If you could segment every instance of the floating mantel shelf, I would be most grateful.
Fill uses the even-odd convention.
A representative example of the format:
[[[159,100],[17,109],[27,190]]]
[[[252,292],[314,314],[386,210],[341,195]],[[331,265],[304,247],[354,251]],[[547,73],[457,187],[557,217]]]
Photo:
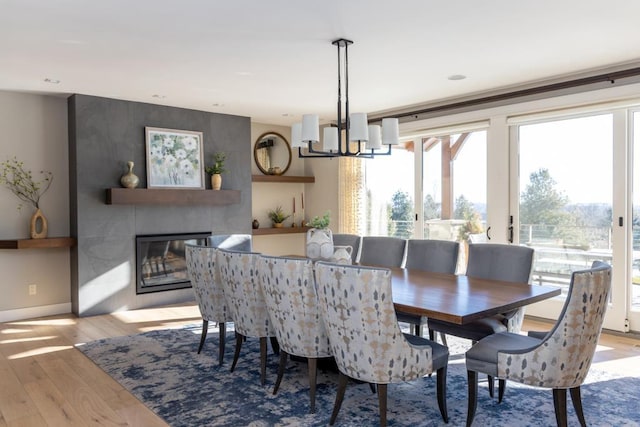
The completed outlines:
[[[253,235],[266,235],[283,234],[306,233],[311,227],[292,227],[288,227],[276,228],[275,227],[271,228],[263,228],[253,229],[252,232]]]
[[[215,190],[193,189],[148,189],[108,188],[106,191],[106,204],[149,205],[213,205],[215,206],[228,205],[240,203],[240,190]]]
[[[0,249],[33,249],[56,248],[71,247],[75,245],[75,239],[71,237],[54,237],[54,238],[26,239],[0,240]]]
[[[315,183],[315,176],[300,176],[278,175],[252,175],[252,182],[261,182],[284,183]]]

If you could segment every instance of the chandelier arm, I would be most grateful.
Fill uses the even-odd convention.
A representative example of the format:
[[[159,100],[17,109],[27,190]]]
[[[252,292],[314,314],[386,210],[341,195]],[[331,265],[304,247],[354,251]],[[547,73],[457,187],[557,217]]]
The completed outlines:
[[[342,144],[341,140],[342,132],[342,85],[341,52],[341,42],[336,43],[337,49],[337,53],[338,89],[337,112],[338,143],[338,152],[341,156],[343,154],[342,149]],[[348,101],[348,90],[346,95]],[[348,136],[348,129],[347,134]]]
[[[344,44],[345,66],[344,70],[345,74],[345,131],[345,151],[347,155],[350,155],[350,149],[349,142],[350,144],[349,131],[350,122],[349,115],[349,85],[348,70],[349,66],[348,61],[348,44],[346,43]],[[338,120],[342,121],[342,117],[338,117]]]

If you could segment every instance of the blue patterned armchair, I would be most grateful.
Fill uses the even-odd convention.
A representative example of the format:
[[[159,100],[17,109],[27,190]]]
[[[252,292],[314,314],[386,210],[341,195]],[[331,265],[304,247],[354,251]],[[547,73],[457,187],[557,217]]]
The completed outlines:
[[[224,352],[225,348],[226,328],[225,323],[233,320],[226,304],[216,262],[216,248],[187,244],[185,248],[185,255],[187,267],[187,271],[193,287],[196,299],[203,321],[200,343],[197,352],[201,353],[207,334],[209,321],[217,322],[219,327],[219,365],[223,363]]]
[[[469,393],[468,404],[467,427],[472,424],[477,406],[478,372],[482,372],[500,379],[500,395],[504,390],[504,380],[510,380],[537,387],[552,388],[556,419],[559,426],[567,425],[566,390],[569,389],[575,410],[581,425],[586,426],[581,403],[580,387],[588,373],[596,348],[608,302],[608,297],[611,286],[611,268],[608,264],[596,261],[590,270],[573,272],[567,298],[559,319],[550,332],[546,334],[532,333],[528,336],[506,332],[495,334],[481,340],[466,353]]]
[[[380,425],[386,425],[387,400],[387,384],[420,379],[437,370],[437,400],[443,420],[448,423],[446,403],[446,375],[449,352],[447,348],[424,338],[402,333],[397,320],[391,292],[391,272],[387,269],[342,265],[316,262],[316,283],[322,315],[327,329],[332,350],[340,373],[338,389],[330,424],[335,422],[344,396],[347,383],[349,378],[378,385]]]
[[[332,356],[326,330],[319,311],[318,298],[316,291],[312,261],[308,259],[262,256],[258,263],[258,274],[267,305],[267,309],[280,346],[280,361],[277,379],[273,393],[276,394],[281,382],[289,355],[307,358],[310,388],[310,413],[315,412],[315,402],[317,359]]]
[[[218,249],[217,254],[221,280],[223,284],[225,299],[233,317],[236,336],[236,346],[231,371],[235,369],[245,337],[260,338],[260,372],[261,384],[265,385],[266,373],[267,338],[275,336],[275,332],[269,318],[263,293],[258,281],[256,267],[260,254],[248,252],[242,252]]]

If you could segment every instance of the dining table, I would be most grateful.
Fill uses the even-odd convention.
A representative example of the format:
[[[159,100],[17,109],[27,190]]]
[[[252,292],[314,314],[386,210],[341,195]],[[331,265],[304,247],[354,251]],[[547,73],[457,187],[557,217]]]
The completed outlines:
[[[561,291],[560,287],[514,282],[510,282],[478,278],[461,275],[436,273],[407,268],[391,268],[392,276],[392,297],[396,310],[403,312],[463,325],[479,319],[502,313],[560,295]]]

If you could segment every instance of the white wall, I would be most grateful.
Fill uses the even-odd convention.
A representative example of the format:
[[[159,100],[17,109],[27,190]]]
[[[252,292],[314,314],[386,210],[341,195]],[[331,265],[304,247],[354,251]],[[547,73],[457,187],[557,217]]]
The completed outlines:
[[[48,221],[48,233],[50,237],[69,236],[68,146],[66,98],[0,91],[0,126],[2,137],[0,141],[0,162],[15,157],[25,163],[25,168],[31,170],[37,180],[40,170],[52,171],[54,179],[51,187],[41,199],[40,206]],[[46,249],[0,250],[0,269],[2,276],[0,283],[0,321],[70,312],[70,257],[68,248]],[[21,211],[17,210],[19,199],[4,186],[0,186],[0,240],[29,238],[29,222],[34,209],[26,204]],[[37,295],[28,296],[28,287],[31,283],[37,285]]]
[[[301,203],[301,193],[304,193],[305,205],[312,196],[308,193],[318,184],[284,183],[252,183],[252,218],[257,219],[261,228],[271,227],[271,223],[266,213],[280,205],[286,213],[293,213],[293,198],[296,197],[296,222],[298,226],[302,220]],[[272,255],[305,255],[305,234],[295,234],[253,236],[253,247],[254,251]],[[251,123],[251,137],[252,141],[251,150],[253,154],[253,146],[258,138],[266,132],[276,132],[283,136],[290,144],[290,128],[258,123]],[[285,175],[304,176],[305,172],[303,159],[298,158],[297,151],[292,151],[292,159],[290,167]],[[253,175],[262,175],[254,161],[251,166]],[[293,218],[289,218],[284,224],[290,226]]]

